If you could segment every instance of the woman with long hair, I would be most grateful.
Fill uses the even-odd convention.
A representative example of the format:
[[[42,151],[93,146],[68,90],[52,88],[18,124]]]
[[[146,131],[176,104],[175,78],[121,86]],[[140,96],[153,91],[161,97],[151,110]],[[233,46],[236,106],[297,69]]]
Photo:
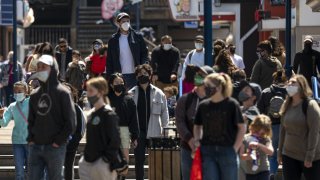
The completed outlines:
[[[283,45],[279,40],[277,37],[272,36],[271,35],[268,39],[272,46],[272,51],[271,55],[275,57],[281,62],[282,66],[286,65],[285,64],[286,55],[284,46]]]
[[[32,53],[28,58],[26,64],[26,72],[28,73],[32,73],[36,72],[37,64],[38,60],[40,56],[39,51],[42,44],[43,43],[38,43],[35,47],[35,48]]]
[[[204,83],[207,99],[201,102],[198,107],[194,122],[194,132],[195,146],[200,148],[202,156],[203,179],[213,179],[236,180],[238,179],[238,158],[237,153],[242,143],[243,138],[246,131],[246,126],[243,119],[239,104],[236,100],[231,97],[232,93],[232,85],[230,77],[226,74],[222,73],[218,74],[214,73],[209,75],[205,78]]]
[[[228,50],[222,49],[216,58],[215,61],[214,70],[219,73],[221,72],[227,74],[231,77],[232,77],[235,70],[237,70],[237,67],[233,64],[230,53]]]
[[[116,180],[116,172],[114,168],[112,168],[112,164],[118,161],[118,155],[121,142],[119,132],[118,126],[119,118],[112,109],[108,103],[105,97],[108,92],[108,85],[106,80],[102,77],[90,79],[87,83],[87,95],[89,102],[94,106],[88,116],[87,127],[86,140],[86,144],[84,152],[84,156],[80,159],[79,164],[79,175],[82,180],[99,180],[103,179],[108,180]]]
[[[115,73],[110,76],[109,83],[109,91],[108,96],[110,101],[111,107],[115,109],[115,113],[116,112],[120,119],[119,123],[121,143],[121,148],[127,161],[129,162],[129,155],[130,143],[135,148],[137,145],[137,140],[139,133],[138,123],[136,111],[136,106],[131,96],[127,92],[125,84],[125,81],[121,73]],[[126,179],[124,178],[128,171],[126,170],[125,172],[121,173],[122,179]]]
[[[319,138],[320,130],[320,110],[319,106],[315,100],[310,99],[312,92],[305,77],[301,75],[294,75],[289,81],[287,88],[288,95],[281,109],[280,114],[282,115],[280,133],[278,156],[278,160],[279,164],[283,164],[283,174],[285,180],[300,180],[301,174],[304,174],[306,180],[317,180],[320,176],[320,136]]]

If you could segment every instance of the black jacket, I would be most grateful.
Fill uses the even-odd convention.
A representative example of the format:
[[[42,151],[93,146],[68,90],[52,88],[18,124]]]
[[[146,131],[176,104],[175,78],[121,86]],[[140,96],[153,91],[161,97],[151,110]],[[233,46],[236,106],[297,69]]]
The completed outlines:
[[[158,80],[164,83],[171,83],[171,74],[177,74],[178,69],[180,60],[180,51],[176,47],[172,47],[169,51],[164,50],[162,46],[157,46],[159,47],[154,48],[151,58],[151,63],[153,70],[154,74],[158,75]]]
[[[27,138],[27,142],[34,142],[35,144],[44,145],[55,143],[59,145],[66,143],[70,135],[75,131],[76,115],[74,105],[69,91],[61,84],[58,81],[57,76],[57,72],[53,66],[51,70],[48,81],[45,83],[40,83],[40,87],[34,90],[30,97],[29,113],[28,120],[28,132],[29,134]]]
[[[129,30],[128,40],[132,55],[134,60],[135,66],[142,65],[140,64],[145,64],[148,60],[148,50],[143,38],[141,34],[137,32],[132,29]],[[107,73],[107,77],[116,72],[122,72],[120,61],[119,57],[120,57],[119,39],[120,35],[121,35],[119,30],[117,33],[112,36],[108,43],[107,60],[106,67]]]
[[[106,106],[99,109],[89,114],[88,118],[87,127],[86,140],[87,140],[84,152],[84,159],[88,162],[93,162],[100,158],[105,158],[109,161],[113,162],[117,162],[118,153],[119,151],[121,142],[120,137],[118,124],[119,118],[116,113],[112,111],[110,106]]]
[[[136,110],[136,106],[131,96],[127,95],[116,96],[113,92],[110,92],[108,96],[111,104],[112,108],[115,108],[115,112],[116,112],[120,119],[119,124],[120,128],[122,126],[128,127],[131,135],[131,139],[134,140],[138,139],[139,134],[139,130],[137,117]]]
[[[317,50],[312,50],[308,53],[303,50],[300,52],[296,53],[294,60],[294,62],[293,69],[295,73],[303,74],[309,83],[310,87],[312,87],[311,84],[311,76],[316,76],[317,78],[317,68],[320,73],[320,52],[316,51]],[[301,69],[298,71],[299,67]]]
[[[196,114],[198,104],[199,104],[201,100],[200,99],[195,92],[190,92],[180,97],[177,103],[175,114],[176,118],[176,123],[177,129],[181,139],[181,147],[185,148],[186,149],[191,150],[188,144],[188,142],[193,136],[194,118]]]
[[[69,46],[68,45],[68,49],[66,53],[66,61],[64,65],[63,63],[63,65],[65,68],[65,70],[67,70],[69,63],[72,62],[72,53],[73,49]],[[61,68],[62,64],[61,63],[61,56],[62,56],[60,51],[57,50],[55,54],[55,57],[57,61],[59,66],[59,71]],[[56,49],[58,49],[57,46]]]
[[[287,93],[286,88],[282,86],[279,86],[274,84],[267,88],[262,91],[261,97],[257,105],[258,109],[259,109],[260,113],[268,115],[268,109],[270,105],[270,99],[276,95],[281,95],[285,100],[285,97]],[[272,119],[273,124],[278,124],[280,123],[280,119]]]

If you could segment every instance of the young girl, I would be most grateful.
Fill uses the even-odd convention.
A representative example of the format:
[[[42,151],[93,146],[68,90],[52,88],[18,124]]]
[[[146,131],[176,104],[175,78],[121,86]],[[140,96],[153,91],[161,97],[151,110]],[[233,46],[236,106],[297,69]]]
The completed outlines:
[[[203,172],[203,179],[213,179],[236,180],[238,176],[237,153],[242,143],[242,140],[245,133],[246,129],[238,102],[235,99],[231,98],[232,90],[232,85],[230,77],[226,74],[220,73],[221,74],[214,73],[207,76],[204,81],[206,95],[208,99],[204,100],[199,104],[194,123],[194,132],[195,146],[197,147],[201,145],[202,162]]]
[[[171,86],[169,87],[165,87],[163,91],[166,96],[168,109],[169,117],[172,118],[175,116],[175,109],[177,101],[176,96],[177,98],[178,92],[178,88],[175,86]]]
[[[91,78],[87,83],[87,95],[89,102],[94,106],[88,116],[87,129],[86,140],[86,144],[84,152],[84,156],[80,159],[79,164],[79,175],[82,180],[116,180],[116,172],[112,166],[112,164],[118,161],[120,145],[121,143],[118,126],[119,118],[112,110],[105,97],[108,92],[108,85],[106,81],[103,77]]]
[[[25,82],[20,81],[14,84],[14,97],[16,101],[10,104],[8,108],[4,112],[0,110],[0,124],[3,128],[7,126],[12,119],[15,124],[13,129],[12,136],[13,151],[15,164],[16,175],[16,179],[23,180],[25,179],[24,166],[27,166],[28,151],[28,147],[26,139],[28,135],[28,121],[27,121],[29,110],[29,98],[26,97],[28,87]]]
[[[258,115],[250,125],[249,128],[249,133],[245,135],[243,143],[240,150],[241,163],[244,163],[245,170],[246,176],[246,180],[269,180],[269,172],[270,168],[268,159],[268,155],[271,156],[274,152],[271,141],[272,132],[271,127],[271,121],[269,117],[264,115]]]

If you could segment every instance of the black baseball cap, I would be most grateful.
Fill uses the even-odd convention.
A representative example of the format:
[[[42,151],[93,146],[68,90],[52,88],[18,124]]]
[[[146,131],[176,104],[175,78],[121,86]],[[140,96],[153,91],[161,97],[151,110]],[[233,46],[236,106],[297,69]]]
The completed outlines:
[[[120,22],[121,19],[127,17],[125,18],[129,18],[130,20],[130,18],[129,14],[125,13],[126,12],[122,12],[118,14],[116,19],[118,23],[119,22]]]
[[[195,38],[196,41],[204,41],[204,37],[201,35],[197,35]]]

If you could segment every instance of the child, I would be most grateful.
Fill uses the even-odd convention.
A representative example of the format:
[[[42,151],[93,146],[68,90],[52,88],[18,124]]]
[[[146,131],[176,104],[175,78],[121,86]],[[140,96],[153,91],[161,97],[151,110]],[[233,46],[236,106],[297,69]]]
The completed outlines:
[[[264,115],[258,115],[250,125],[249,128],[249,133],[245,135],[244,139],[243,144],[240,149],[241,163],[244,163],[245,171],[246,176],[246,180],[269,180],[269,174],[270,168],[269,166],[268,155],[271,156],[274,152],[271,141],[272,132],[271,127],[271,121],[269,117]]]
[[[79,51],[75,50],[73,50],[72,55],[72,62],[69,63],[68,68],[66,72],[66,82],[70,84],[77,89],[80,95],[81,95],[83,87],[83,83],[84,83],[86,77],[85,74],[85,64],[82,60],[81,62],[81,56]]]
[[[13,151],[15,164],[16,174],[16,179],[22,180],[25,179],[24,166],[27,166],[28,151],[28,147],[26,139],[28,135],[28,129],[27,131],[28,123],[27,119],[29,111],[29,97],[26,97],[28,86],[25,82],[20,81],[14,84],[14,97],[16,101],[9,105],[8,109],[0,111],[0,124],[3,128],[7,126],[12,119],[15,124],[13,129],[12,136]]]
[[[172,86],[164,88],[164,93],[166,97],[167,101],[168,110],[169,114],[169,117],[172,118],[175,116],[175,109],[177,101],[176,97],[178,94],[178,88],[175,86]]]

